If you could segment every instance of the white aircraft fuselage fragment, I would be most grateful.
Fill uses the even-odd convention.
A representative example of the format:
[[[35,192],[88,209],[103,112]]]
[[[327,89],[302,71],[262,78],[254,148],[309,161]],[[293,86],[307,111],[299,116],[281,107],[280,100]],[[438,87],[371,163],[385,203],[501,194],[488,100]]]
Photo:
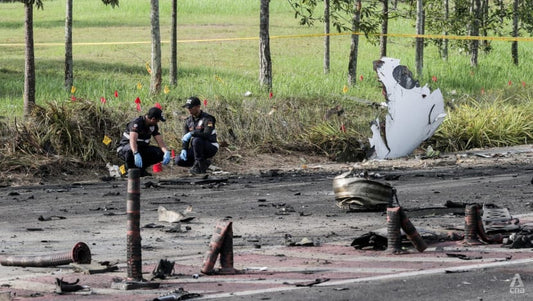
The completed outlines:
[[[405,66],[399,65],[400,59],[384,57],[374,62],[374,69],[377,73],[379,80],[383,85],[388,111],[386,115],[384,134],[382,138],[379,118],[372,123],[371,128],[373,134],[369,141],[375,152],[374,156],[379,159],[397,158],[409,155],[424,141],[431,137],[444,120],[445,116],[443,97],[439,89],[431,92],[427,86],[422,87],[413,79],[410,71]]]

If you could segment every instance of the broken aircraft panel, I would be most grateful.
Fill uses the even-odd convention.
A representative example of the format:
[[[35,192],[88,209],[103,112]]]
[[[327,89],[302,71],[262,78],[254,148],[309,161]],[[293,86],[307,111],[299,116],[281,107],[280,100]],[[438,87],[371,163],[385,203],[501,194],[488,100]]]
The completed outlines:
[[[399,65],[400,59],[382,57],[381,59],[373,62],[374,69],[377,73],[379,81],[382,83],[388,111],[386,117],[385,126],[382,132],[379,117],[371,123],[372,137],[368,139],[374,151],[373,157],[380,159],[391,159],[409,155],[424,141],[431,137],[444,120],[445,116],[443,97],[439,89],[431,92],[427,86],[420,87],[418,81],[414,80],[411,73],[406,66]]]

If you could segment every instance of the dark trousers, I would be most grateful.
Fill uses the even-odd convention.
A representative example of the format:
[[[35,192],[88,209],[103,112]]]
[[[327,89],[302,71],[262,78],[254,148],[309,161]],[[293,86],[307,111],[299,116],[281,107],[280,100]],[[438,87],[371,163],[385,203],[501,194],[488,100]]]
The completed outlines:
[[[179,166],[185,167],[189,167],[193,166],[195,161],[203,161],[212,157],[217,153],[218,149],[217,147],[207,140],[201,138],[193,137],[189,148],[187,151],[187,160],[183,160],[177,155],[175,159],[175,163]]]
[[[143,164],[142,169],[145,169],[150,166],[157,163],[161,162],[163,159],[163,151],[158,147],[151,145],[138,145],[138,151],[142,158]],[[133,168],[137,168],[134,163],[134,156],[129,144],[124,146],[118,153],[119,157],[124,160],[128,169]]]

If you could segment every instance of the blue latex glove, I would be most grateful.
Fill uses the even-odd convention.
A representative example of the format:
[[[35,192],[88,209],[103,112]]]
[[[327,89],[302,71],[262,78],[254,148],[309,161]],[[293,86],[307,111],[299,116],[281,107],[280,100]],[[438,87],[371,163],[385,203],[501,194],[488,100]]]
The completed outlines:
[[[188,160],[187,159],[187,150],[183,149],[182,149],[180,153],[180,157],[179,155],[180,159],[182,159],[184,161]]]
[[[170,161],[171,157],[169,156],[171,156],[171,152],[170,151],[166,151],[163,157],[162,165],[163,163],[163,165],[167,165]]]
[[[134,156],[134,162],[135,166],[139,167],[137,168],[142,168],[143,164],[141,154],[137,152]]]
[[[192,134],[193,133],[189,132],[182,137],[182,142],[188,142],[191,138]]]

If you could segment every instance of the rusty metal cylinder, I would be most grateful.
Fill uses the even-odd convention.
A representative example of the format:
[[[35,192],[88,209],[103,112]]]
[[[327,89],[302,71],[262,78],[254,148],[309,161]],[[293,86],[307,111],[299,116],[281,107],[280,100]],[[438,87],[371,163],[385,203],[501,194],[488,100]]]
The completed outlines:
[[[467,205],[465,208],[465,222],[464,229],[465,233],[464,238],[464,242],[468,244],[479,244],[478,235],[477,237],[478,230],[477,232],[478,226],[477,205],[476,204],[472,205]]]
[[[216,263],[218,256],[220,253],[223,245],[229,228],[232,236],[232,222],[225,220],[221,220],[216,225],[212,236],[210,241],[209,248],[204,259],[202,268],[201,272],[205,274],[214,274],[214,267]],[[228,259],[221,259],[221,265],[224,260],[224,265],[229,264]],[[231,256],[231,265],[233,260],[233,256]],[[232,237],[231,238],[231,244],[233,244]],[[233,255],[233,250],[230,254]]]
[[[225,232],[224,240],[221,248],[219,261],[221,266],[221,273],[226,274],[235,274],[234,264],[233,241],[233,236],[232,225],[230,222]]]
[[[46,267],[70,264],[70,263],[89,264],[91,263],[91,253],[89,248],[84,242],[78,242],[69,253],[64,253],[35,256],[8,256],[0,258],[0,264],[4,266],[40,267]]]
[[[427,245],[418,232],[412,223],[411,223],[404,210],[400,207],[399,213],[400,215],[400,224],[407,237],[419,252],[423,252],[427,247]]]
[[[142,261],[141,246],[140,223],[140,169],[133,168],[129,169],[127,189],[127,258],[127,277],[132,280],[138,281],[142,281]]]
[[[401,207],[394,207],[392,208],[387,208],[387,227],[388,247],[388,251],[393,254],[401,254],[401,241],[400,220],[400,216],[399,212]]]

